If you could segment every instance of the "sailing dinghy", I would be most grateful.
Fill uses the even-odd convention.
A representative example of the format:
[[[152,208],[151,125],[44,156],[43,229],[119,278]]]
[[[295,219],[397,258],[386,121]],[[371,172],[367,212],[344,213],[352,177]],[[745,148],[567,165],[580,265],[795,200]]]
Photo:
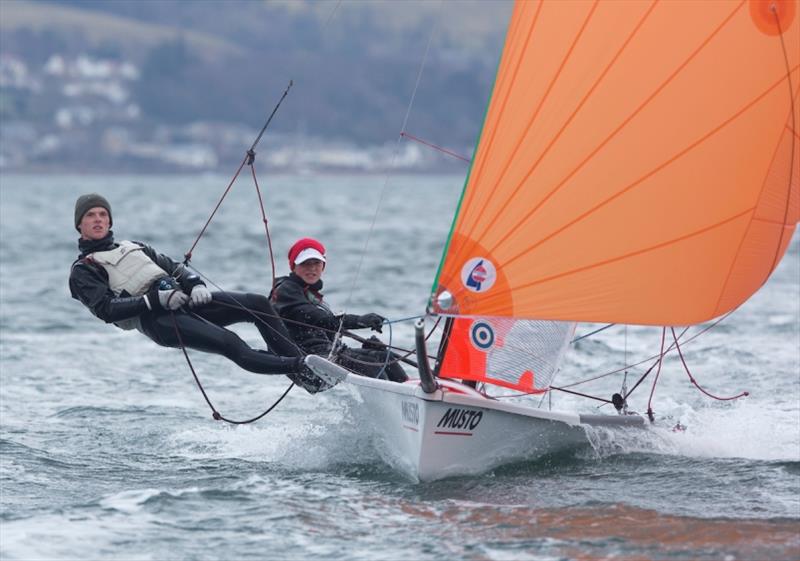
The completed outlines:
[[[485,121],[429,300],[428,315],[448,318],[435,365],[429,368],[422,324],[416,325],[420,378],[401,384],[354,375],[322,358],[310,356],[307,363],[319,375],[355,388],[399,469],[422,481],[483,470],[515,458],[527,458],[587,442],[586,427],[596,426],[623,429],[646,426],[639,415],[582,415],[499,401],[474,388],[474,382],[537,394],[547,393],[578,321],[676,327],[701,323],[735,310],[765,283],[787,249],[800,215],[798,106],[800,35],[798,0],[735,0],[710,2],[641,0],[567,2],[520,0],[514,8]]]

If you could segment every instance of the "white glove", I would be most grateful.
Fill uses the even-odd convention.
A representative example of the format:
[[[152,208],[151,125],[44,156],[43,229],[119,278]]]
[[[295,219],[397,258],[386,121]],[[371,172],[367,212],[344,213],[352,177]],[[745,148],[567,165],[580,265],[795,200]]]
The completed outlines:
[[[196,307],[206,305],[212,301],[212,295],[206,286],[202,285],[195,285],[191,292],[189,307]]]
[[[159,303],[164,310],[175,311],[184,305],[189,301],[189,297],[181,289],[170,289],[168,290],[159,290],[158,295]]]

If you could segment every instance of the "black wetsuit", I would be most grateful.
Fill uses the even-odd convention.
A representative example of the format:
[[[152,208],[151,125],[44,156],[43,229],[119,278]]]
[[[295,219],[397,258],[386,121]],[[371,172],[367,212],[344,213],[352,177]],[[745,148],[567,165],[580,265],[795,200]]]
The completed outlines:
[[[307,353],[327,356],[330,352],[334,339],[334,335],[342,322],[345,330],[367,327],[359,322],[359,315],[347,314],[336,316],[323,301],[322,289],[323,283],[320,279],[314,285],[309,285],[293,272],[288,276],[279,278],[271,295],[275,308],[284,320],[287,328],[297,344]],[[387,349],[366,348],[356,349],[345,347],[339,351],[336,362],[349,370],[371,377],[384,376],[393,381],[404,382],[409,378],[398,363],[396,354],[390,353],[387,361]]]
[[[193,309],[187,306],[172,313],[148,308],[143,296],[131,296],[124,292],[116,297],[110,288],[106,271],[100,266],[86,259],[87,255],[97,251],[106,251],[116,248],[112,233],[101,240],[79,240],[80,256],[72,265],[69,282],[72,297],[82,302],[94,315],[108,323],[116,323],[138,318],[137,328],[159,345],[170,347],[180,347],[173,319],[177,324],[183,344],[188,348],[223,355],[244,369],[260,374],[285,374],[312,392],[321,389],[320,381],[315,378],[309,380],[309,374],[302,364],[301,351],[292,341],[289,333],[265,296],[251,293],[230,293],[214,292],[210,303]],[[172,277],[183,291],[189,294],[194,286],[203,283],[198,277],[168,257],[158,253],[145,244],[134,242],[141,246],[145,254],[165,272],[165,277]],[[268,347],[277,354],[251,348],[235,333],[223,327],[238,322],[254,323]]]

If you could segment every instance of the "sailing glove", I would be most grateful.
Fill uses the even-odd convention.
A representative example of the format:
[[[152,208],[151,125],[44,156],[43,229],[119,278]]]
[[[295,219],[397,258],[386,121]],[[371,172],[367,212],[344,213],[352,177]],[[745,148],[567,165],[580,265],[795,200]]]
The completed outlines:
[[[368,313],[358,317],[358,328],[369,328],[374,331],[381,333],[383,323],[386,322],[386,318],[378,314],[372,313]]]
[[[189,301],[189,296],[179,289],[170,288],[161,290],[158,284],[155,284],[145,297],[149,308],[152,309],[159,309],[167,311],[173,311],[178,309],[184,305]]]
[[[191,291],[189,306],[194,307],[202,306],[210,303],[212,299],[212,295],[208,288],[205,285],[199,284],[193,287]]]

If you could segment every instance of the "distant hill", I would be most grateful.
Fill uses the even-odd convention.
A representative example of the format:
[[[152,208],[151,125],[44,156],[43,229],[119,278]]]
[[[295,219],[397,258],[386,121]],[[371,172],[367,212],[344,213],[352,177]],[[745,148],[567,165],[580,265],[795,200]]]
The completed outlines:
[[[244,50],[221,37],[172,25],[168,21],[164,23],[147,22],[97,9],[103,5],[96,2],[72,3],[75,5],[19,0],[3,0],[0,4],[0,31],[4,34],[3,49],[15,49],[33,47],[33,45],[24,45],[26,37],[50,37],[51,46],[67,49],[108,49],[135,59],[137,54],[164,42],[183,39],[205,58],[217,59],[244,54]]]
[[[31,2],[20,0],[1,0],[0,7],[2,50],[40,63],[54,52],[85,52],[131,60],[143,69],[134,93],[146,119],[171,125],[196,121],[224,121],[253,125],[259,123],[291,79],[297,84],[275,124],[275,129],[370,144],[394,140],[403,121],[433,25],[438,25],[411,113],[409,131],[450,146],[467,147],[474,143],[491,86],[510,9],[510,2],[444,2],[422,1],[280,1],[232,0],[218,1],[140,0]]]

